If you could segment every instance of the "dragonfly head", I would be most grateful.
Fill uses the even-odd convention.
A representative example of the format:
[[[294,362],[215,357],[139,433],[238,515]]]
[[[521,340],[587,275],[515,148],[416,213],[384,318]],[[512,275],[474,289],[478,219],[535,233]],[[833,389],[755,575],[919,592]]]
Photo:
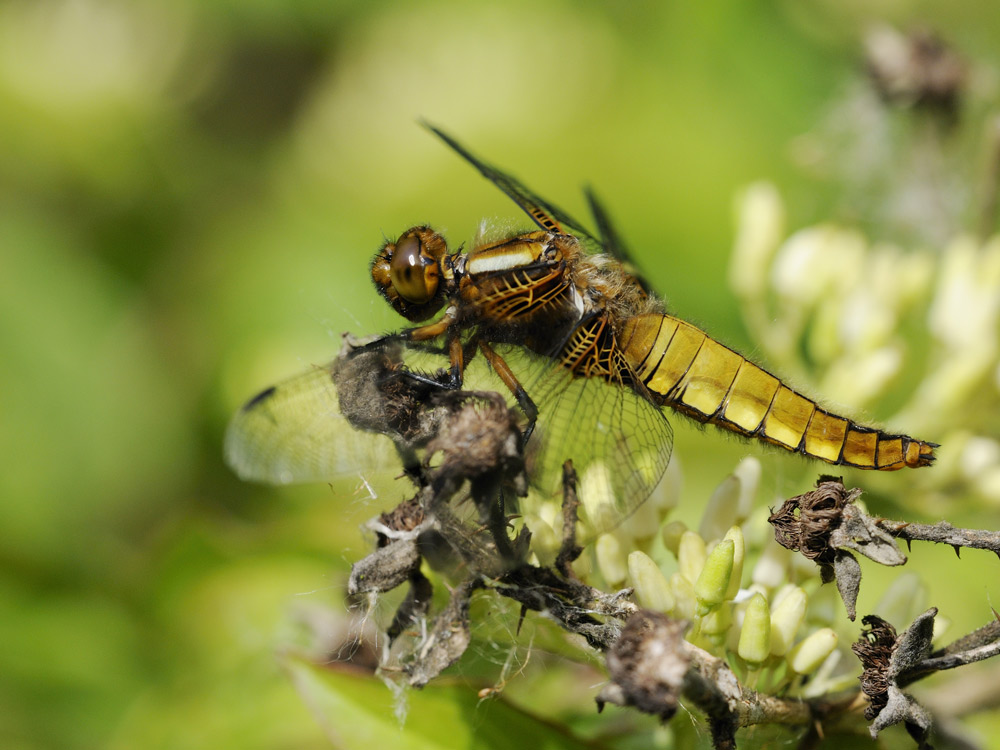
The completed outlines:
[[[441,283],[443,260],[449,252],[444,238],[428,226],[418,226],[407,230],[395,241],[387,241],[376,255],[371,264],[371,275],[377,289],[395,310],[410,321],[417,322],[431,317],[440,310],[446,300],[445,285]]]

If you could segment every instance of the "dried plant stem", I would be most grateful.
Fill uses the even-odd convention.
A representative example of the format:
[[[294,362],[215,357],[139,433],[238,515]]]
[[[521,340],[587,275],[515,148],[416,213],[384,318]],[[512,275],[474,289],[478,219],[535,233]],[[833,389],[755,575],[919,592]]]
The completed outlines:
[[[808,700],[783,698],[758,692],[742,683],[727,662],[685,640],[684,635],[690,624],[650,610],[640,610],[629,619],[618,641],[608,653],[607,661],[611,680],[596,699],[600,708],[605,703],[634,707],[668,721],[676,712],[682,698],[706,714],[715,749],[734,748],[737,729],[756,725],[775,724],[808,727],[813,734],[822,735],[822,723],[828,719],[834,721],[851,714],[859,714],[864,705],[858,690]]]
[[[810,702],[797,699],[785,699],[757,692],[742,685],[727,663],[692,644],[685,643],[685,649],[693,667],[685,682],[684,695],[710,716],[720,719],[723,707],[730,713],[734,728],[765,724],[809,725],[813,719],[816,711]]]
[[[932,672],[950,669],[984,660],[1000,654],[1000,640],[966,652],[955,654],[948,654],[943,656],[928,658],[921,663],[922,669]]]
[[[957,528],[945,521],[934,524],[921,524],[880,519],[875,519],[875,525],[892,536],[907,541],[908,545],[913,541],[924,541],[951,545],[957,552],[961,547],[990,550],[1000,557],[1000,532],[984,530]]]
[[[577,476],[571,460],[567,460],[563,466],[563,489],[564,493],[562,506],[563,520],[563,536],[560,550],[555,562],[557,570],[566,578],[575,578],[570,564],[580,555],[582,548],[577,545],[576,538],[576,528],[578,520],[578,513],[579,501],[576,489],[577,485]]]

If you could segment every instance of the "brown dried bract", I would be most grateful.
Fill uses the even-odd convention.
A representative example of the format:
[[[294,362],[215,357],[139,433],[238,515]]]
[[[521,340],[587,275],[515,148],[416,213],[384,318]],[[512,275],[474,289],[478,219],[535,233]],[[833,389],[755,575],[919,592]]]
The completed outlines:
[[[890,623],[875,615],[867,615],[861,620],[867,629],[862,631],[858,641],[850,647],[862,662],[863,672],[859,678],[862,691],[868,696],[870,703],[865,712],[866,719],[872,721],[888,703],[888,673],[891,657],[897,643],[897,634],[895,629]]]

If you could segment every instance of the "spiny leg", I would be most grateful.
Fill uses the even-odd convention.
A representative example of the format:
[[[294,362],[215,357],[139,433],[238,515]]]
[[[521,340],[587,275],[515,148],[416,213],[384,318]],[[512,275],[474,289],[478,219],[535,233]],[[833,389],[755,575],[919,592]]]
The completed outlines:
[[[537,407],[518,380],[504,359],[485,342],[479,341],[479,347],[487,361],[504,384],[511,392],[528,421],[523,434],[523,444],[527,444],[537,421],[538,411]]]
[[[449,331],[457,318],[449,311],[437,322],[384,335],[356,348],[355,352],[373,351],[394,343],[423,342],[430,341],[448,332],[449,336],[448,340],[450,365],[447,378],[436,378],[414,372],[403,366],[399,371],[404,375],[419,383],[449,390],[458,390],[462,385],[465,359],[458,333]]]
[[[450,311],[439,320],[433,323],[383,335],[372,341],[357,347],[356,351],[368,351],[382,347],[392,343],[425,342],[443,335],[456,322],[456,316]]]
[[[449,332],[448,347],[450,365],[446,374],[442,369],[437,377],[432,377],[419,372],[415,372],[405,367],[401,370],[401,374],[419,383],[447,390],[460,390],[464,382],[464,366],[467,356],[458,331]]]

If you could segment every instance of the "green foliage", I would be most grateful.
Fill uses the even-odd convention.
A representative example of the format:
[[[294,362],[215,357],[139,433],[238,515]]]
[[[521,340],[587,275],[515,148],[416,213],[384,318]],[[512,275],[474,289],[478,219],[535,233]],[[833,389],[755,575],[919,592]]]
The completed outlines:
[[[14,748],[240,748],[398,746],[577,746],[571,736],[500,701],[479,702],[474,689],[457,683],[409,695],[410,713],[402,729],[393,714],[393,696],[382,684],[276,656],[290,616],[302,602],[341,609],[346,570],[369,549],[358,524],[401,498],[365,503],[353,484],[276,491],[240,484],[221,463],[225,420],[245,396],[275,379],[331,357],[344,330],[366,335],[399,326],[366,280],[369,257],[385,235],[425,220],[446,231],[453,245],[470,240],[484,215],[506,226],[524,225],[510,204],[414,124],[422,116],[442,125],[576,214],[583,214],[580,184],[590,180],[612,208],[640,263],[677,312],[737,345],[746,338],[722,271],[732,242],[731,201],[738,188],[763,176],[780,184],[792,217],[825,216],[835,190],[806,178],[786,160],[788,142],[815,124],[840,85],[857,74],[857,26],[881,12],[894,22],[934,24],[971,55],[995,67],[1000,7],[979,2],[925,3],[911,17],[896,4],[854,11],[833,3],[529,3],[195,2],[26,0],[0,5],[0,563],[0,746]],[[692,497],[703,497],[749,448],[720,436],[682,427],[674,419]],[[535,714],[585,724],[599,672],[528,686]],[[943,611],[976,624],[988,616],[983,582],[956,567],[934,600]],[[790,484],[803,468],[792,457],[765,458]],[[603,716],[593,734],[633,731],[634,725]],[[349,709],[354,719],[334,733],[332,718]],[[700,508],[681,509],[680,517],[698,519]]]
[[[501,698],[482,700],[466,685],[435,685],[399,697],[395,705],[391,694],[379,680],[342,670],[322,668],[290,657],[286,666],[292,681],[334,745],[349,750],[383,746],[399,747],[403,750],[431,750],[453,748],[522,748],[526,746],[548,749],[597,748],[594,744],[576,739],[552,725],[515,708]]]

